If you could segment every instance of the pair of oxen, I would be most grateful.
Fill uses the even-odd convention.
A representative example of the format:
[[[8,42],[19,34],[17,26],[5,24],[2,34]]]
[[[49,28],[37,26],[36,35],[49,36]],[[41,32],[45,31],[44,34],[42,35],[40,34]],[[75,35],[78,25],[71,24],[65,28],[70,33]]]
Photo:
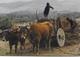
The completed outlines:
[[[23,45],[25,49],[25,38],[27,37],[32,44],[33,49],[33,53],[35,50],[38,54],[39,53],[40,43],[42,39],[45,39],[45,44],[46,42],[45,47],[49,48],[50,51],[51,47],[51,39],[53,35],[56,35],[54,34],[55,30],[54,32],[55,28],[55,22],[52,18],[51,20],[38,20],[38,22],[31,24],[29,29],[26,27],[25,26],[22,30],[20,27],[18,31],[18,29],[16,30],[12,30],[10,33],[9,30],[6,34],[4,33],[6,40],[10,41],[9,42],[10,49],[10,53],[12,49],[12,45],[16,44],[15,45],[15,52],[17,52],[17,48],[18,42],[19,40],[22,48]],[[70,22],[70,21],[69,20],[69,22]],[[59,23],[59,22],[58,21],[58,23]]]
[[[25,50],[25,40],[27,37],[32,44],[33,50],[34,51],[38,52],[39,50],[41,40],[44,38],[46,42],[46,44],[48,40],[49,46],[50,49],[50,37],[53,29],[54,23],[53,25],[53,21],[47,20],[49,21],[43,21],[45,22],[40,21],[36,23],[32,23],[34,24],[30,25],[30,28],[25,27],[27,26],[23,27],[19,27],[17,28],[18,27],[8,29],[3,31],[2,33],[3,37],[3,39],[6,39],[4,40],[9,41],[10,53],[12,52],[12,46],[15,45],[15,54],[17,51],[18,42],[20,42],[20,48],[21,50],[23,46]],[[48,47],[47,44],[45,45]]]

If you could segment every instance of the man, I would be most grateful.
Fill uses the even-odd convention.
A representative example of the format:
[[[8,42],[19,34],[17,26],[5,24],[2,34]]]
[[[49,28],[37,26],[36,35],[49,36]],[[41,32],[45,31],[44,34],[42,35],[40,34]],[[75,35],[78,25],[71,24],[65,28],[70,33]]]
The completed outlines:
[[[49,13],[50,8],[55,9],[51,6],[49,6],[51,5],[47,2],[44,12],[44,17],[47,17]]]

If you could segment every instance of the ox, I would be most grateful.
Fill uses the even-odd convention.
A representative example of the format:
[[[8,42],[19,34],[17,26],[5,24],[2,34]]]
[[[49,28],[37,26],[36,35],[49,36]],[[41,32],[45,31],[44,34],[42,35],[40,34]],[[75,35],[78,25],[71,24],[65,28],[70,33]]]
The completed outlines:
[[[5,38],[6,41],[9,41],[10,53],[12,52],[12,46],[15,45],[15,53],[17,53],[17,46],[18,46],[18,42],[20,42],[20,49],[22,49],[23,46],[25,50],[25,38],[26,37],[25,34],[23,33],[24,31],[21,30],[21,28],[17,28],[17,29],[10,29],[10,30],[6,30],[2,32],[3,36]],[[18,30],[19,29],[19,30]]]
[[[14,31],[5,30],[7,31],[3,31],[3,42],[4,40],[8,41],[9,41],[10,52],[10,54],[12,50],[12,46],[15,45],[15,54],[17,51],[18,39],[17,32],[12,32]],[[4,39],[4,38],[5,38],[6,39]]]
[[[42,38],[43,40],[43,37],[46,41],[47,42],[48,40],[48,44],[46,44],[46,48],[47,47],[50,49],[51,48],[50,45],[51,41],[50,37],[51,39],[51,34],[54,27],[53,28],[54,25],[52,24],[54,23],[49,21],[41,22],[42,21],[35,23],[31,25],[29,30],[29,34],[30,40],[29,38],[30,41],[33,45],[33,51],[34,53],[36,47],[36,52],[40,53],[39,52],[40,42]],[[48,46],[49,46],[50,47],[48,47]]]
[[[28,30],[29,29],[25,26],[21,27],[20,26],[20,30],[18,36],[19,36],[20,46],[21,51],[23,47],[25,50],[25,41],[27,36]],[[21,37],[20,38],[20,36],[21,36]]]

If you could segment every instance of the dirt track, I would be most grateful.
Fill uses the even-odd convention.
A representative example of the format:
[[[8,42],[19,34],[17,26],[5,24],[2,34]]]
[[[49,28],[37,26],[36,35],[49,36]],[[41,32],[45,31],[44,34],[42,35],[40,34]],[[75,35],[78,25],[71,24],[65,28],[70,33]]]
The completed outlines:
[[[59,47],[55,47],[55,44],[54,46],[50,52],[46,49],[40,49],[40,54],[38,55],[80,55],[80,38],[79,37],[77,38],[74,37],[70,38],[65,40],[67,40],[65,46],[61,48]],[[26,40],[26,50],[20,51],[20,50],[18,45],[18,53],[16,54],[14,53],[14,49],[12,53],[13,54],[9,54],[9,50],[8,41],[7,43],[2,41],[0,41],[0,55],[30,55],[28,56],[32,55],[36,55],[36,54],[31,52],[31,44],[27,42],[29,41]]]

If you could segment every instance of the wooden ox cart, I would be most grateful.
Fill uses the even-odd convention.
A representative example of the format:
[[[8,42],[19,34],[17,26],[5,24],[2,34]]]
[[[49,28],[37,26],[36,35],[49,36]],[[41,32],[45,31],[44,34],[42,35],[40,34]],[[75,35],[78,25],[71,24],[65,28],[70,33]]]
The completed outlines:
[[[67,38],[69,36],[70,39],[70,35],[69,34],[71,34],[73,36],[74,33],[75,32],[75,28],[77,27],[77,23],[76,23],[76,20],[73,20],[65,16],[62,16],[60,17],[56,20],[56,25],[55,26],[56,26],[57,30],[56,30],[56,38],[57,38],[58,45],[61,47],[64,46],[65,43],[65,41]],[[57,26],[56,25],[57,25]]]
[[[55,34],[52,35],[55,36],[56,36],[57,42],[60,47],[63,47],[65,45],[65,41],[67,36],[65,35],[68,33],[73,33],[74,32],[77,25],[76,21],[68,18],[69,17],[63,16],[58,17],[56,20],[53,20],[55,25],[54,30],[53,30]],[[40,22],[49,21],[49,18],[48,20],[46,19],[42,19],[37,21]]]

